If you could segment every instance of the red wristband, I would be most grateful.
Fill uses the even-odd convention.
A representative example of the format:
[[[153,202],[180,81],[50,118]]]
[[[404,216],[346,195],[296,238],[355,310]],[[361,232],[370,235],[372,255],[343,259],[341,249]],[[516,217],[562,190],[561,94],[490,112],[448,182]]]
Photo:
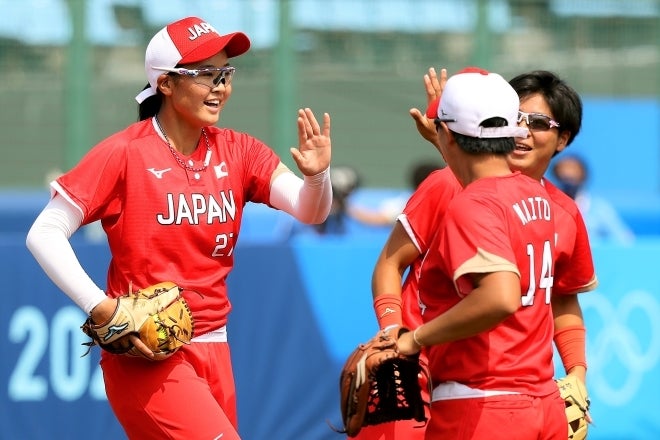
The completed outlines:
[[[400,294],[380,294],[374,298],[373,305],[375,311],[379,326],[382,329],[391,325],[395,325],[402,326],[402,300]]]
[[[558,352],[562,360],[564,368],[567,373],[575,366],[580,366],[587,367],[585,349],[586,330],[584,326],[578,325],[574,325],[563,328],[555,332],[554,337],[554,341]]]

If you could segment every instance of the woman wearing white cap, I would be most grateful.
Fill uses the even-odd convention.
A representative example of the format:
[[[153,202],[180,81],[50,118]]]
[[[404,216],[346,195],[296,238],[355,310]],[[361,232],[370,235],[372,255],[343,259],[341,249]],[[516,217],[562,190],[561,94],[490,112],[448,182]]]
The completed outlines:
[[[189,17],[167,25],[152,38],[146,50],[145,68],[149,84],[138,96],[140,121],[98,143],[74,168],[51,183],[52,198],[28,233],[27,246],[52,280],[98,324],[108,322],[117,307],[117,297],[137,288],[145,288],[161,281],[171,281],[187,289],[184,294],[194,317],[194,339],[170,357],[155,355],[133,335],[127,336],[139,358],[102,352],[101,359],[108,401],[130,439],[238,439],[234,381],[225,326],[231,308],[226,289],[226,278],[233,266],[233,250],[239,234],[244,205],[249,201],[262,203],[287,212],[304,223],[323,223],[329,212],[332,196],[328,169],[331,161],[330,116],[325,113],[321,127],[310,109],[300,109],[297,118],[300,145],[290,151],[303,179],[291,172],[270,148],[250,135],[215,126],[231,94],[234,69],[227,60],[244,53],[251,47],[248,37],[240,32],[222,35],[201,18]],[[101,219],[112,254],[105,291],[96,285],[78,261],[68,239],[81,226]]]

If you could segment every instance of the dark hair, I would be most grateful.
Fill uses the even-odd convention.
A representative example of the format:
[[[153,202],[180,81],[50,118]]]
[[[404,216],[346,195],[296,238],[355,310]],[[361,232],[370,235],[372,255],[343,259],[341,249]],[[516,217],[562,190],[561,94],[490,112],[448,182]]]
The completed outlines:
[[[152,117],[156,115],[160,109],[162,102],[162,96],[159,91],[158,94],[147,97],[143,102],[138,105],[138,122]],[[151,86],[148,84],[141,90],[146,90]]]
[[[411,171],[410,179],[410,183],[413,188],[417,188],[433,171],[443,168],[445,165],[433,162],[421,162],[414,165]]]
[[[558,77],[555,73],[543,70],[536,70],[526,73],[520,74],[509,81],[521,100],[535,94],[539,94],[543,96],[551,111],[553,118],[561,125],[558,129],[560,133],[565,132],[571,133],[568,139],[567,146],[571,144],[579,132],[581,127],[583,107],[581,99],[577,92],[563,80]]]
[[[460,134],[452,131],[452,133],[457,143],[462,150],[470,154],[486,154],[507,155],[515,149],[515,140],[513,137],[499,138],[477,138]],[[508,125],[505,118],[495,117],[484,120],[480,125],[483,127],[502,127]]]

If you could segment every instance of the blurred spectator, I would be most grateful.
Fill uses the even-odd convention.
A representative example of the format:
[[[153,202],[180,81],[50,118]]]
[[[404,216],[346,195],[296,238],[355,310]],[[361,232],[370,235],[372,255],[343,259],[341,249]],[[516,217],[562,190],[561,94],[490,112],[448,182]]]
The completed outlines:
[[[408,200],[410,194],[406,193],[395,197],[391,197],[383,200],[377,208],[368,208],[363,206],[351,205],[348,210],[348,214],[354,219],[364,224],[378,226],[389,226],[394,224],[398,216],[403,210]],[[416,189],[425,178],[434,171],[445,167],[444,163],[438,163],[427,161],[414,164],[410,171],[409,179],[409,183],[412,190]]]
[[[349,166],[334,166],[330,168],[330,176],[333,192],[333,196],[330,213],[327,218],[323,223],[311,226],[320,234],[342,234],[346,232],[347,201],[349,197],[360,185],[360,178],[357,170]]]
[[[634,233],[622,219],[612,204],[604,198],[588,193],[587,186],[589,172],[585,161],[577,155],[563,155],[552,165],[552,173],[559,188],[568,195],[575,200],[583,216],[591,239],[598,240],[611,240],[621,243],[628,244],[634,241]]]

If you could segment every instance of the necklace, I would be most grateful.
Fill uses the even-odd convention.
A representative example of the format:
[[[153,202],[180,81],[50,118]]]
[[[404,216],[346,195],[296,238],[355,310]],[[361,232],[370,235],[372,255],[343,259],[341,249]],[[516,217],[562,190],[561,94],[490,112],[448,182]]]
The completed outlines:
[[[211,149],[210,144],[206,130],[202,127],[202,134],[204,138],[207,149],[206,157],[202,166],[197,168],[193,167],[187,163],[181,158],[176,150],[172,146],[170,142],[168,137],[162,127],[157,116],[154,116],[154,119],[157,125],[165,140],[170,151],[175,159],[181,167],[187,170],[194,172],[200,172],[205,170],[208,166],[210,161],[211,153]]]

